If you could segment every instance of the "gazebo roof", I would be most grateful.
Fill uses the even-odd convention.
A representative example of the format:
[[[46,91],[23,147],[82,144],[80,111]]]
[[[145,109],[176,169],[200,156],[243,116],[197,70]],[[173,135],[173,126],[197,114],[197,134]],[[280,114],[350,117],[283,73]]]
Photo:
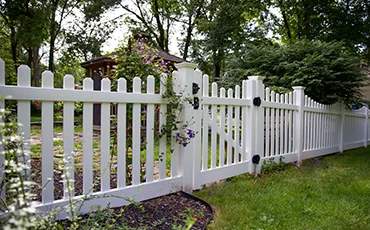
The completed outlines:
[[[100,66],[104,64],[117,64],[115,60],[111,57],[113,57],[119,54],[118,52],[112,52],[112,53],[104,55],[99,57],[95,57],[85,62],[80,63],[80,65],[84,68],[88,69],[90,67]],[[150,51],[151,55],[158,57],[156,58],[161,58],[165,61],[169,62],[176,63],[186,62],[186,60],[176,56],[157,48],[150,48]]]

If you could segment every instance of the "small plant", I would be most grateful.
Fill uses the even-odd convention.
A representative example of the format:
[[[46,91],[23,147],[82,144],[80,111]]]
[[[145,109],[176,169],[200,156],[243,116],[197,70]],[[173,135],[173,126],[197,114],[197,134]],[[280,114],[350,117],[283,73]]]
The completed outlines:
[[[15,121],[15,119],[9,111],[2,110],[4,111],[0,111],[0,118],[3,122],[1,125],[1,140],[0,140],[3,150],[0,154],[3,154],[5,159],[4,164],[0,166],[4,173],[0,183],[0,190],[1,194],[7,194],[3,197],[0,196],[1,203],[0,206],[1,217],[0,222],[0,227],[3,229],[26,229],[32,227],[34,224],[32,218],[36,211],[33,207],[35,202],[30,202],[34,194],[30,193],[32,184],[29,180],[29,167],[26,161],[27,157],[24,151],[22,137],[18,133],[18,125]]]
[[[279,161],[278,163],[273,159],[275,158],[269,158],[268,160],[264,160],[261,170],[261,174],[268,174],[277,171],[282,171],[285,169],[286,165],[287,164],[283,161],[284,159],[284,157],[282,156],[279,157]]]
[[[198,217],[202,217],[203,215],[204,214],[200,211],[195,211],[189,208],[188,207],[181,215],[182,220],[185,224],[185,226],[183,226],[177,223],[177,221],[175,221],[172,227],[173,230],[188,230],[192,228],[192,227],[195,223]]]

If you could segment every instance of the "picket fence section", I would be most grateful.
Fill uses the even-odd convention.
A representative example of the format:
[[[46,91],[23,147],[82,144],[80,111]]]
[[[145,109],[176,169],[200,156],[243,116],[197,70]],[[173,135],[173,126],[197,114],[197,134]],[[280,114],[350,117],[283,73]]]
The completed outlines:
[[[370,139],[369,110],[365,107],[358,110],[349,110],[343,105],[324,105],[316,102],[304,95],[304,86],[293,87],[293,92],[286,94],[278,94],[263,85],[263,77],[253,76],[232,89],[219,88],[216,82],[209,83],[209,77],[196,70],[196,65],[189,63],[182,63],[177,66],[178,71],[172,74],[175,92],[184,99],[191,99],[194,103],[184,102],[179,119],[189,129],[195,131],[196,135],[186,147],[175,142],[175,132],[171,137],[163,136],[155,142],[156,131],[166,123],[167,102],[163,97],[167,76],[163,75],[159,84],[160,92],[155,91],[156,82],[153,76],[145,78],[146,92],[142,92],[143,80],[137,77],[133,79],[132,92],[128,92],[128,82],[122,78],[118,80],[117,92],[111,92],[111,81],[106,78],[102,79],[102,91],[93,91],[93,79],[87,77],[83,82],[83,90],[74,89],[74,77],[70,75],[64,77],[63,89],[54,88],[53,72],[45,71],[42,75],[42,87],[30,87],[31,76],[29,67],[21,65],[18,69],[18,86],[5,85],[5,63],[0,58],[0,97],[4,99],[0,104],[0,109],[5,108],[5,100],[17,100],[17,119],[20,124],[19,133],[24,137],[27,164],[30,165],[31,135],[31,101],[41,101],[42,110],[41,135],[42,187],[41,202],[36,208],[43,212],[62,207],[58,219],[70,215],[64,207],[70,203],[69,198],[80,203],[85,196],[95,197],[84,201],[81,212],[88,212],[92,206],[100,205],[104,207],[110,203],[111,207],[123,206],[128,201],[119,197],[134,197],[135,200],[140,201],[182,190],[189,191],[201,188],[202,185],[244,173],[259,173],[264,160],[281,158],[286,162],[295,162],[300,166],[303,159],[320,156],[368,145]],[[70,180],[71,186],[64,181],[63,188],[63,197],[56,198],[54,192],[58,184],[55,180],[58,159],[54,154],[54,103],[58,101],[63,101],[63,149],[64,175]],[[78,157],[75,153],[74,109],[77,102],[83,102],[82,133],[82,163],[77,163]],[[100,147],[98,157],[94,148],[93,111],[93,105],[97,102],[101,103]],[[111,158],[111,141],[112,127],[117,133],[117,157]],[[116,124],[111,123],[110,104],[117,104]],[[1,170],[0,177],[4,176],[4,156],[0,155]],[[251,159],[259,155],[260,161],[255,165]],[[75,190],[77,183],[82,183],[82,191]],[[75,174],[82,170],[82,182]],[[6,191],[3,187],[0,194],[5,197]],[[144,116],[145,126],[141,123]],[[181,132],[188,132],[180,127]]]

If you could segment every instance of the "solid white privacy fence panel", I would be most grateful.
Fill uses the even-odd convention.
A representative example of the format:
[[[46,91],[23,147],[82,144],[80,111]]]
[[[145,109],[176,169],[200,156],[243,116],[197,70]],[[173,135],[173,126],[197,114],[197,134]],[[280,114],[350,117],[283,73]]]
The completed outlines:
[[[282,157],[285,162],[296,162],[300,165],[303,159],[310,158],[368,145],[370,128],[369,121],[369,110],[365,107],[358,110],[348,110],[342,105],[324,105],[316,102],[304,95],[304,87],[294,87],[292,92],[285,94],[276,93],[263,85],[263,77],[253,76],[231,89],[220,88],[216,82],[210,83],[208,76],[201,73],[194,64],[184,63],[177,65],[178,71],[172,74],[175,92],[180,97],[191,99],[192,103],[184,100],[179,118],[181,132],[193,131],[197,134],[186,147],[176,143],[175,135],[156,137],[161,127],[166,124],[167,101],[162,97],[166,90],[167,75],[163,75],[160,81],[151,76],[133,79],[131,83],[122,78],[117,81],[117,91],[111,92],[111,81],[107,78],[102,79],[100,91],[93,90],[93,80],[87,77],[83,82],[83,90],[76,90],[74,77],[68,74],[64,77],[63,88],[54,88],[54,76],[49,70],[42,73],[42,87],[31,87],[31,76],[29,67],[21,65],[18,69],[18,86],[5,85],[5,63],[0,58],[0,97],[5,100],[0,102],[0,109],[4,108],[8,100],[17,102],[17,119],[20,124],[19,132],[24,138],[27,164],[31,166],[31,170],[36,170],[30,163],[31,138],[31,101],[41,101],[41,178],[40,185],[44,187],[41,192],[41,203],[36,207],[43,211],[68,205],[70,198],[80,202],[84,196],[95,197],[84,202],[82,212],[88,211],[92,205],[110,206],[121,206],[127,202],[123,197],[132,197],[136,200],[140,201],[182,190],[188,191],[199,189],[202,185],[244,173],[259,172],[264,160],[272,158],[276,160]],[[63,102],[63,158],[56,156],[54,142],[54,102]],[[82,138],[76,138],[74,111],[77,103],[82,103]],[[93,111],[94,103],[101,103],[101,119],[98,136],[93,125]],[[1,170],[0,177],[4,177],[4,156],[0,155]],[[55,191],[62,185],[63,195],[58,197]],[[252,160],[258,154],[261,159],[257,165]],[[61,173],[70,181],[59,182]],[[75,153],[77,144],[83,145],[80,153]],[[117,108],[115,114],[111,114],[112,103]],[[5,198],[6,190],[1,188],[1,197]],[[181,124],[186,124],[186,130],[181,129]],[[63,211],[59,218],[69,214]],[[58,172],[59,165],[64,169]]]

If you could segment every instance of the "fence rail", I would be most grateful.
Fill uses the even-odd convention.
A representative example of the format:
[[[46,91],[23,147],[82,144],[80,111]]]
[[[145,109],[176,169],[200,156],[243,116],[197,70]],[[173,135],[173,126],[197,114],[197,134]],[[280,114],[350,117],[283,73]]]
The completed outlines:
[[[174,89],[182,97],[190,98],[195,102],[198,98],[200,105],[198,109],[187,102],[182,105],[183,109],[179,119],[197,134],[187,147],[177,144],[174,136],[156,139],[156,130],[166,123],[167,102],[162,96],[165,92],[165,83],[167,76],[163,75],[159,84],[160,92],[155,91],[155,79],[151,76],[145,79],[147,89],[142,93],[142,79],[134,78],[131,92],[127,92],[127,81],[119,78],[117,92],[111,92],[111,81],[107,78],[102,79],[102,91],[93,91],[93,80],[87,77],[83,82],[83,90],[74,89],[74,78],[70,74],[64,77],[63,89],[54,88],[53,72],[47,71],[42,74],[42,87],[30,87],[30,68],[22,65],[18,69],[18,86],[5,85],[5,64],[0,58],[0,96],[5,100],[0,102],[0,109],[5,108],[5,101],[17,101],[17,120],[23,125],[18,128],[25,141],[25,152],[28,156],[27,162],[30,166],[31,134],[31,101],[41,101],[41,131],[42,145],[41,149],[42,173],[41,186],[45,186],[41,193],[41,203],[36,207],[40,210],[46,211],[67,205],[70,194],[75,201],[81,200],[83,196],[93,196],[97,198],[86,201],[82,210],[87,213],[92,205],[104,205],[120,206],[128,201],[116,197],[134,197],[139,201],[182,190],[189,191],[199,188],[205,184],[247,172],[251,173],[260,171],[263,160],[284,157],[284,162],[295,162],[299,165],[305,159],[369,145],[370,138],[369,111],[366,107],[356,110],[348,110],[342,105],[325,105],[315,102],[304,94],[304,87],[293,87],[294,91],[288,94],[278,94],[263,85],[263,78],[254,76],[232,89],[219,88],[216,82],[210,84],[208,76],[195,69],[195,65],[188,63],[178,64],[178,72],[173,72]],[[75,146],[74,111],[76,102],[83,103],[82,130],[82,182],[76,175],[78,171],[77,157],[74,153]],[[56,158],[54,154],[54,105],[55,101],[63,101],[63,159]],[[67,183],[63,184],[63,197],[55,198],[55,171],[57,162],[63,161],[64,167],[63,174],[73,181],[71,188]],[[97,102],[101,103],[101,113],[100,140],[94,139],[93,122],[93,105]],[[112,128],[116,132],[117,154],[113,158],[111,138]],[[112,124],[110,111],[111,103],[116,105],[116,124]],[[254,165],[251,158],[258,154],[262,159],[259,164]],[[0,155],[1,172],[0,177],[3,178],[4,156]],[[194,83],[200,87],[199,92],[193,92],[190,86]],[[80,194],[76,189],[77,183],[83,183]],[[101,144],[98,150],[93,147],[96,140]],[[1,191],[2,198],[7,195],[4,187]],[[69,213],[61,212],[59,218],[65,217]],[[94,188],[95,183],[100,184],[100,188]],[[115,184],[112,188],[112,180],[116,180]]]

